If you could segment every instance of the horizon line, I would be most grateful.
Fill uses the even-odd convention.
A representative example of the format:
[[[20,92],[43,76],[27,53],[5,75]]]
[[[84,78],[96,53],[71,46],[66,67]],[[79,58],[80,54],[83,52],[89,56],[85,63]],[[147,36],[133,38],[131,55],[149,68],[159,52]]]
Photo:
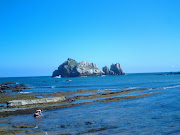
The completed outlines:
[[[154,74],[161,73],[169,73],[174,72],[172,73],[180,72],[180,71],[168,71],[166,72],[144,72],[130,73],[125,73],[125,75],[128,74],[149,74],[156,73]],[[0,77],[1,78],[15,78],[18,77],[16,78],[20,77],[18,78],[23,77],[52,77],[49,75],[42,75],[44,76],[41,75],[39,76],[10,76]],[[108,76],[124,76],[122,75],[105,75]],[[70,78],[68,77],[63,77],[66,78]],[[90,77],[90,76],[89,75],[89,77]]]

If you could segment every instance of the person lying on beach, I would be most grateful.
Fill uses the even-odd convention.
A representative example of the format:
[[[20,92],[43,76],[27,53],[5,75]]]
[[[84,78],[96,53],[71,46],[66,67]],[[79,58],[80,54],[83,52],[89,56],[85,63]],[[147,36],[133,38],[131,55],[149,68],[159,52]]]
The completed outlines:
[[[44,116],[42,114],[42,110],[38,109],[38,111],[37,109],[35,114],[34,112],[34,117]]]

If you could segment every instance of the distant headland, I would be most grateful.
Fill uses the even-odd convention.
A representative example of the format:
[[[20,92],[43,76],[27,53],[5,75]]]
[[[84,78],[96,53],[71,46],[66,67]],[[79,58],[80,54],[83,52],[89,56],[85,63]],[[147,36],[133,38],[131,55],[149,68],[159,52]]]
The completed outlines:
[[[57,76],[66,77],[73,77],[90,76],[94,76],[111,75],[125,75],[125,73],[122,69],[119,63],[113,64],[111,65],[110,69],[106,66],[101,69],[103,70],[98,69],[97,65],[95,63],[91,63],[89,62],[83,61],[79,63],[77,63],[74,59],[68,58],[67,61],[66,61],[58,67],[58,69],[53,72],[52,77],[59,77]]]

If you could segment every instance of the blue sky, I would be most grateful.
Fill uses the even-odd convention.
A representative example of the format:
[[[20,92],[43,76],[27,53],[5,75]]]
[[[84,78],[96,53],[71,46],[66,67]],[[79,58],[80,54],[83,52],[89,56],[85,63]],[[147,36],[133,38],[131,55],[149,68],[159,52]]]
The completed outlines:
[[[79,62],[83,61],[94,62],[101,68],[106,65],[109,66],[113,63],[120,63],[123,69],[127,73],[158,72],[180,71],[180,50],[180,0],[50,0],[0,0],[0,57],[1,61],[0,70],[0,77],[29,76],[42,76],[51,75],[54,70],[69,57],[74,59]]]

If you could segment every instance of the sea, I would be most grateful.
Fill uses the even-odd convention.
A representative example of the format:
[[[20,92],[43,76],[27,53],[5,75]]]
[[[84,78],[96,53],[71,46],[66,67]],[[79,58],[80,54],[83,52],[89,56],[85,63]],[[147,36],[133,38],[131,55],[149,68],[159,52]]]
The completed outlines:
[[[108,102],[94,102],[90,104],[54,110],[49,111],[43,110],[43,117],[38,118],[34,118],[32,114],[15,116],[3,118],[0,119],[0,122],[7,120],[11,123],[36,125],[34,132],[44,132],[48,135],[67,134],[75,135],[79,134],[88,135],[176,135],[180,134],[180,75],[168,75],[165,73],[135,73],[133,74],[128,74],[121,76],[105,76],[83,77],[61,78],[51,78],[50,76],[38,77],[12,77],[0,78],[0,83],[11,81],[19,84],[23,83],[30,89],[26,89],[20,92],[8,92],[5,94],[28,94],[51,93],[58,92],[75,91],[83,89],[96,89],[100,92],[106,91],[111,92],[125,90],[131,90],[132,92],[120,96],[129,96],[153,93],[158,93],[149,96],[132,99]],[[134,91],[143,88],[149,89],[142,91]],[[76,102],[86,102],[86,100],[80,100]],[[6,124],[1,123],[0,126],[5,126]],[[84,93],[87,95],[93,93]],[[27,134],[25,132],[21,135]]]

